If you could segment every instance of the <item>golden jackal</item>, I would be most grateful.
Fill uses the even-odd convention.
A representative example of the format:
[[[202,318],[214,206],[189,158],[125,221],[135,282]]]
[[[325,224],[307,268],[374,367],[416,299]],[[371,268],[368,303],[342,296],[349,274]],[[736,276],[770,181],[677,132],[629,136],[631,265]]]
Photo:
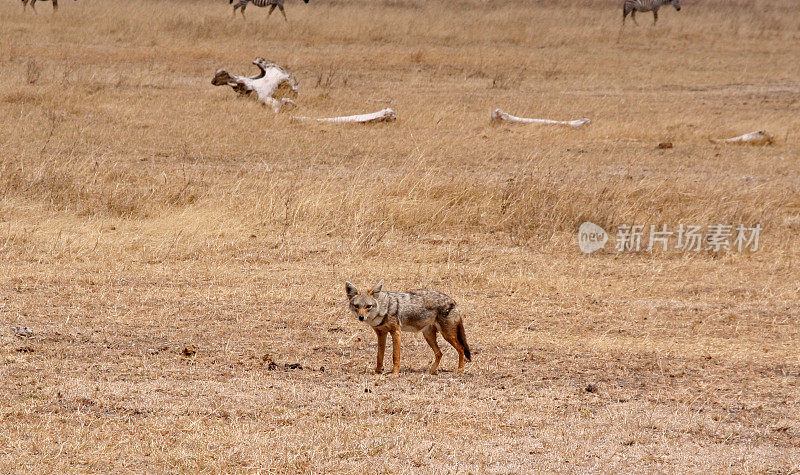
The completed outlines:
[[[428,290],[414,290],[407,292],[382,292],[382,280],[373,290],[361,294],[352,283],[346,281],[346,290],[351,311],[362,321],[366,321],[377,334],[378,346],[376,373],[380,373],[382,369],[387,333],[391,333],[393,349],[393,365],[392,374],[398,374],[401,354],[400,341],[400,331],[421,332],[434,352],[434,359],[428,371],[433,375],[438,367],[442,354],[437,342],[437,332],[441,332],[443,336],[456,350],[459,356],[458,371],[463,371],[465,361],[471,361],[470,349],[467,343],[462,319],[455,308],[456,304],[454,300],[445,294]]]

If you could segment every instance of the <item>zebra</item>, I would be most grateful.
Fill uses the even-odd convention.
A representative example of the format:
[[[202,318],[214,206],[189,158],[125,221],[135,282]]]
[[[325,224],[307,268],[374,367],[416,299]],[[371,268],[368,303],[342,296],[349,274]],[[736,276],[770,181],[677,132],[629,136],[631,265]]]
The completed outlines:
[[[284,0],[237,0],[237,3],[233,7],[234,16],[237,9],[241,9],[241,13],[243,18],[247,4],[251,2],[254,6],[261,7],[270,6],[268,17],[272,14],[276,7],[278,7],[284,18],[284,20],[288,22],[284,8]],[[233,4],[234,0],[229,0],[229,4]],[[310,0],[302,0],[307,4]]]
[[[35,13],[35,3],[38,1],[49,1],[47,0],[22,0],[23,9],[24,11],[29,1],[31,6]],[[53,7],[53,11],[58,10],[58,0],[52,0]]]
[[[632,20],[637,24],[635,17],[635,12],[645,12],[652,11],[654,16],[653,26],[657,21],[659,8],[670,3],[677,11],[681,11],[680,0],[625,0],[623,4],[623,25],[628,14],[630,13]]]

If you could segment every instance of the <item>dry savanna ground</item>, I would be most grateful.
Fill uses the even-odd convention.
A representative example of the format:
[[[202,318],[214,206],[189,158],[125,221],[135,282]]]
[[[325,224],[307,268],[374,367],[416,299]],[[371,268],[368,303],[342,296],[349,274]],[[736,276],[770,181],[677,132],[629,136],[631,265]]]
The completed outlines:
[[[134,471],[175,472],[325,471],[514,473],[536,471],[787,473],[800,471],[800,261],[800,21],[792,1],[684,0],[681,13],[666,6],[655,29],[647,13],[621,31],[619,2],[582,0],[319,0],[286,2],[289,22],[251,6],[243,22],[225,1],[80,0],[64,2],[56,15],[48,2],[24,13],[16,0],[0,6],[0,472]],[[400,377],[371,375],[376,349],[374,334],[347,313],[344,280],[365,287],[383,278],[387,290],[432,287],[457,299],[475,355],[464,374],[455,373],[456,353],[447,346],[439,375],[424,374],[431,352],[419,335],[406,334]],[[757,252],[613,252],[582,255],[576,244],[577,227],[588,219],[612,231],[623,224],[761,224],[763,230]],[[264,56],[291,69],[302,83],[297,113],[319,117],[395,108],[398,122],[366,126],[296,123],[209,81],[217,67],[250,74],[255,56]],[[561,119],[592,118],[588,129],[492,125],[488,116],[496,106],[516,115]],[[776,135],[773,146],[721,146],[708,141],[763,129]],[[14,325],[28,326],[34,334],[14,336]]]

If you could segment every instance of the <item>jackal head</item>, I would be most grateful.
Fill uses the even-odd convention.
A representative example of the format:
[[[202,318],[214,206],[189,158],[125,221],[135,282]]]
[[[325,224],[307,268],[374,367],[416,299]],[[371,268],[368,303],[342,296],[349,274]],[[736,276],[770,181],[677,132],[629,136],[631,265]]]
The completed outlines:
[[[375,322],[379,316],[379,304],[377,297],[382,287],[383,281],[381,280],[372,290],[362,294],[352,283],[346,281],[346,291],[349,301],[349,309],[357,316],[360,321],[365,321],[370,324],[374,323],[379,324],[379,322]]]

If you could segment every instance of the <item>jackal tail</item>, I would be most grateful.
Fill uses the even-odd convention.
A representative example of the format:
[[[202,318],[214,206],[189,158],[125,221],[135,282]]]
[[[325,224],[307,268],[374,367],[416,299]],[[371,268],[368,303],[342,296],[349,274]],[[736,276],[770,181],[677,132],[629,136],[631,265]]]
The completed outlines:
[[[464,353],[466,360],[471,362],[471,354],[470,349],[467,342],[463,322],[459,322],[457,328],[457,338],[459,342],[462,346],[464,350]]]

